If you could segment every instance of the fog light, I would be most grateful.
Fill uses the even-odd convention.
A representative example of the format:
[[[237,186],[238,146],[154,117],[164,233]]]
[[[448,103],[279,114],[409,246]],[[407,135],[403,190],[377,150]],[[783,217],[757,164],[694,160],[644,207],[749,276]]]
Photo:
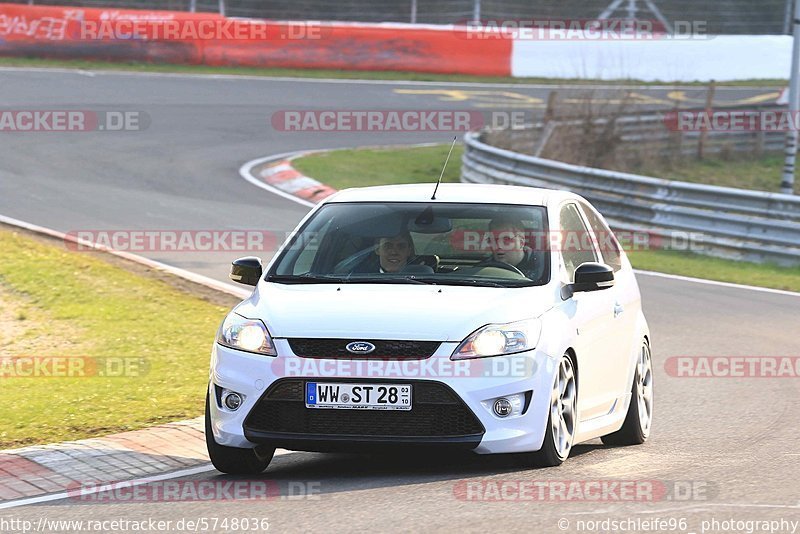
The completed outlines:
[[[504,398],[498,398],[494,403],[493,409],[495,414],[499,417],[506,417],[512,413],[513,407],[512,403],[508,399]]]
[[[224,406],[228,409],[232,411],[236,411],[241,405],[243,400],[240,394],[227,390],[223,390],[222,395],[222,402]]]

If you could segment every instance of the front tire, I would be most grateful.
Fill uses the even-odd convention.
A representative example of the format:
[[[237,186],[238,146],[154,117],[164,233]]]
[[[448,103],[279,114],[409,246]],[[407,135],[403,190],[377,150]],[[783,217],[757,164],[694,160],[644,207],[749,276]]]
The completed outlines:
[[[573,360],[569,354],[564,354],[560,360],[559,365],[551,392],[551,399],[546,431],[543,444],[540,450],[528,454],[528,460],[536,467],[553,467],[561,465],[569,455],[574,441],[577,421],[577,384]]]
[[[214,438],[211,425],[209,396],[207,392],[205,411],[205,436],[208,453],[212,463],[217,470],[229,474],[258,474],[263,472],[271,461],[275,452],[275,448],[262,445],[252,448],[238,448],[219,445]]]
[[[653,377],[651,352],[647,340],[643,340],[638,359],[631,392],[631,400],[625,420],[620,430],[602,437],[603,444],[617,446],[636,445],[644,443],[649,436],[652,423],[653,407]]]

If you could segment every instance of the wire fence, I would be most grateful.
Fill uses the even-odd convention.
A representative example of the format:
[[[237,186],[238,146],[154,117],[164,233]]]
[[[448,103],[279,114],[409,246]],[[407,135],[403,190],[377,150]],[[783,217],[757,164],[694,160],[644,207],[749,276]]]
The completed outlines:
[[[718,0],[714,1],[680,0],[338,0],[334,2],[326,0],[6,0],[16,4],[47,5],[208,12],[217,12],[228,16],[280,20],[302,20],[447,24],[476,20],[492,21],[567,20],[605,18],[656,20],[666,23],[669,28],[677,22],[701,22],[710,34],[790,34],[792,0]]]

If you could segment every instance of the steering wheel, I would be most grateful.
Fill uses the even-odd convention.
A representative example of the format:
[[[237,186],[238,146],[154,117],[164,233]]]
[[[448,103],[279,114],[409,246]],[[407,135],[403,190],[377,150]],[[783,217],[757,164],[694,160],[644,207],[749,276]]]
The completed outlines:
[[[495,267],[511,271],[525,277],[525,274],[519,269],[515,266],[509,263],[498,260],[491,259],[480,264],[480,267]]]
[[[414,255],[407,260],[407,265],[426,265],[432,268],[435,273],[438,269],[439,264],[439,260],[438,256],[434,255]]]

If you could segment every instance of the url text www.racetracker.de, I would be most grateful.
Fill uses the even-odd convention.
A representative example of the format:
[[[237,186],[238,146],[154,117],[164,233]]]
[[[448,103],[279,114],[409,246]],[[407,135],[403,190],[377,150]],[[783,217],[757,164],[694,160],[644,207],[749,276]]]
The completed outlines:
[[[206,532],[210,531],[235,532],[267,532],[270,528],[269,517],[186,517],[178,519],[162,520],[151,518],[135,519],[122,518],[95,520],[67,520],[50,518],[43,516],[36,520],[4,517],[0,517],[0,532],[11,534],[25,534],[37,532],[188,532]]]

